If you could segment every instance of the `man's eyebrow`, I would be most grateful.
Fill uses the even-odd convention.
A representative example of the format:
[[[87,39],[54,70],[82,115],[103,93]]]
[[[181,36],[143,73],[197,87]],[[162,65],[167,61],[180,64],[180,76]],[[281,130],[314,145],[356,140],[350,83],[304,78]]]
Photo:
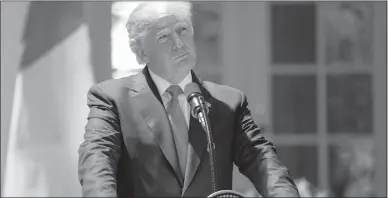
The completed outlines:
[[[165,28],[167,26],[163,25],[156,25],[155,28],[156,30],[160,30]]]
[[[158,30],[166,28],[167,24],[168,23],[159,23],[155,25],[156,29]]]

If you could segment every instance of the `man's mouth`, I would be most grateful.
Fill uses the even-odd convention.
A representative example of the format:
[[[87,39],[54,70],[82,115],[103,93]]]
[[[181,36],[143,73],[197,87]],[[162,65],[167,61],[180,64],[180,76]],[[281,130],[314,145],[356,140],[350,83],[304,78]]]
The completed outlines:
[[[175,59],[183,58],[184,57],[189,54],[188,52],[186,53],[184,53],[174,58]]]

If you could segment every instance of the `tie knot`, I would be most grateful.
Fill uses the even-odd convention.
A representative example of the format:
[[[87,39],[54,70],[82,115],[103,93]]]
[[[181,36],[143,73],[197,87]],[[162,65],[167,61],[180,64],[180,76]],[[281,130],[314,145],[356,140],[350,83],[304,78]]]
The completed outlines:
[[[165,91],[169,93],[170,93],[173,98],[177,98],[180,94],[183,94],[183,92],[182,88],[178,85],[172,85]]]

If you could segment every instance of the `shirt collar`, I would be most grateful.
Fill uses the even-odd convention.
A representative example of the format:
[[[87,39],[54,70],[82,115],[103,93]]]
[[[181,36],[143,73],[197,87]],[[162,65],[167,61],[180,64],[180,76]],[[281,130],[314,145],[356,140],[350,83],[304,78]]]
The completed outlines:
[[[155,84],[158,90],[160,95],[163,95],[164,93],[172,84],[166,80],[152,72],[151,69],[148,69],[151,77]],[[185,78],[178,84],[182,89],[184,91],[185,86],[190,83],[192,82],[192,75],[190,71]]]

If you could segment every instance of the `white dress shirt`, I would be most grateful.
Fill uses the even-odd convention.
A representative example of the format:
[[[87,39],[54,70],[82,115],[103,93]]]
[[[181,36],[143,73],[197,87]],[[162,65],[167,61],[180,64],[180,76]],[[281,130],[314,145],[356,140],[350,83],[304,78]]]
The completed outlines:
[[[171,94],[164,94],[166,91],[172,84],[154,73],[149,69],[149,74],[150,72],[151,77],[155,84],[162,99],[165,109],[167,108],[167,105],[171,98]],[[188,127],[189,129],[190,117],[190,108],[186,98],[184,94],[180,94],[178,97],[179,103],[183,113],[185,115],[185,119]],[[184,90],[185,86],[190,83],[192,82],[192,76],[190,71],[187,75],[178,85]]]

